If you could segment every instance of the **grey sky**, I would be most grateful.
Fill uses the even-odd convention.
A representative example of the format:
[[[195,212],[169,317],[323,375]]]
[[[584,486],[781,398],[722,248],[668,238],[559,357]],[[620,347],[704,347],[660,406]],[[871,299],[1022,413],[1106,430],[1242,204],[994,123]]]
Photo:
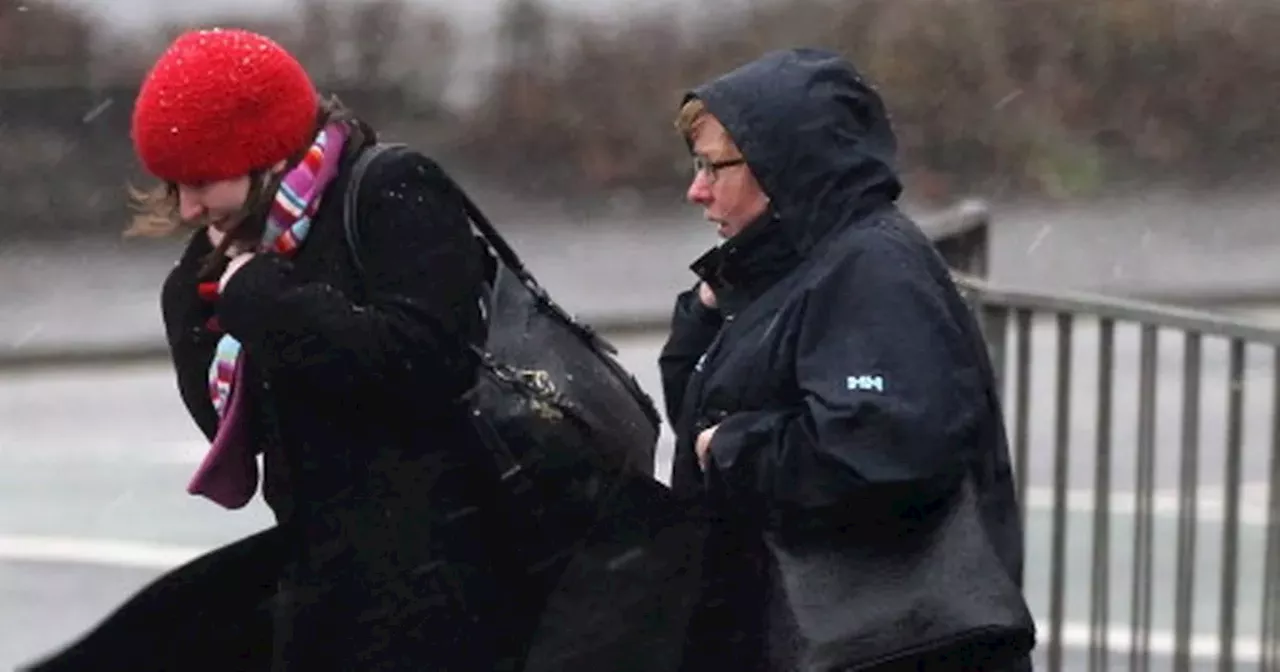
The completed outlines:
[[[197,21],[204,17],[242,11],[253,13],[271,13],[289,11],[294,5],[294,0],[57,0],[62,3],[91,11],[109,22],[112,26],[123,29],[144,27],[157,21],[172,20],[186,20]],[[625,0],[547,0],[547,4],[555,9],[602,17],[612,13],[630,14],[639,11],[679,11],[683,16],[696,11],[698,0],[646,0],[642,3]],[[441,9],[470,29],[482,29],[491,24],[503,0],[408,0],[412,5]],[[355,4],[363,0],[348,0]],[[29,0],[34,3],[48,0]]]

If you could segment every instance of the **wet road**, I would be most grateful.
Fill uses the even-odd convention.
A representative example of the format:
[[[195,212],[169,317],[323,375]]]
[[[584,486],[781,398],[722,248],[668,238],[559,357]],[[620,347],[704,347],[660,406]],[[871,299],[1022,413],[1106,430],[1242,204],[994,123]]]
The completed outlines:
[[[174,392],[170,372],[158,364],[66,372],[36,372],[8,375],[0,381],[0,669],[7,669],[73,636],[158,572],[208,548],[262,528],[270,522],[267,510],[258,500],[241,512],[227,512],[183,492],[204,447]],[[1090,484],[1092,425],[1084,404],[1093,392],[1087,365],[1075,371],[1081,387],[1073,396],[1083,410],[1072,422],[1073,457],[1067,540],[1068,595],[1064,636],[1070,660],[1082,663],[1088,630],[1092,503],[1085,489]],[[1239,616],[1241,663],[1256,661],[1261,605],[1266,418],[1261,398],[1246,416],[1246,498],[1240,534]],[[1204,465],[1195,618],[1205,670],[1211,661],[1220,569],[1221,502],[1215,491],[1222,481],[1211,465],[1220,462],[1222,403],[1206,403]],[[1173,612],[1176,511],[1176,476],[1171,455],[1176,445],[1176,418],[1161,413],[1153,574],[1156,654],[1168,654]],[[1043,409],[1037,407],[1029,463],[1027,590],[1039,620],[1048,617],[1052,425]],[[1115,660],[1124,655],[1132,562],[1132,494],[1116,497],[1111,540],[1111,624]],[[659,391],[654,364],[660,342],[654,336],[618,339],[625,364],[638,373],[646,389]],[[1115,452],[1117,488],[1128,491],[1134,455],[1119,429]],[[1134,377],[1118,372],[1119,389],[1137,389]],[[1051,382],[1052,369],[1036,368],[1033,379]],[[1087,361],[1087,338],[1077,343]],[[1206,356],[1209,367],[1220,360]],[[664,436],[664,455],[671,447]]]
[[[992,278],[1020,286],[1081,289],[1116,294],[1194,296],[1280,290],[1280,232],[1273,213],[1280,212],[1280,192],[1237,198],[1188,198],[1184,195],[1149,192],[1142,197],[1054,208],[992,207]],[[711,229],[695,210],[689,208],[643,214],[621,209],[589,213],[567,211],[552,205],[515,202],[479,189],[477,199],[536,276],[569,311],[592,318],[667,315],[674,292],[693,284],[688,265],[716,241]],[[0,253],[0,356],[33,349],[159,341],[161,337],[157,288],[178,254],[175,241],[60,241],[56,243],[5,240]]]
[[[73,636],[166,567],[269,524],[268,511],[258,502],[234,514],[185,494],[184,486],[205,448],[177,398],[169,371],[158,363],[96,370],[4,372],[0,377],[0,669],[9,669]],[[998,210],[993,245],[993,276],[1007,283],[1116,292],[1192,293],[1280,287],[1280,231],[1274,225],[1277,197],[1208,201],[1149,194],[1145,199],[1058,210]],[[173,246],[146,242],[37,244],[8,241],[0,252],[0,353],[49,348],[157,341],[160,335],[156,287],[173,258]],[[686,264],[714,241],[693,213],[679,213],[658,222],[623,216],[586,220],[562,213],[536,213],[518,203],[492,214],[539,278],[570,311],[592,317],[666,314],[672,293],[692,282]],[[1075,338],[1069,423],[1066,619],[1063,638],[1070,670],[1083,669],[1088,630],[1096,399],[1096,338],[1086,324]],[[1237,612],[1239,669],[1253,669],[1257,662],[1271,426],[1271,353],[1250,349],[1246,375]],[[1206,342],[1201,406],[1195,605],[1196,670],[1213,665],[1220,592],[1227,388],[1224,344]],[[1155,669],[1168,669],[1174,608],[1181,406],[1180,341],[1162,336],[1158,383],[1152,578]],[[1118,333],[1112,463],[1115,492],[1109,548],[1112,668],[1125,663],[1133,552],[1137,370],[1137,334],[1121,329]],[[1051,323],[1035,328],[1028,452],[1028,594],[1038,619],[1048,621],[1054,434],[1054,337]],[[646,388],[657,394],[655,336],[619,340],[626,366],[637,372]],[[560,223],[539,229],[503,224],[532,218]],[[1257,316],[1280,327],[1280,311]]]

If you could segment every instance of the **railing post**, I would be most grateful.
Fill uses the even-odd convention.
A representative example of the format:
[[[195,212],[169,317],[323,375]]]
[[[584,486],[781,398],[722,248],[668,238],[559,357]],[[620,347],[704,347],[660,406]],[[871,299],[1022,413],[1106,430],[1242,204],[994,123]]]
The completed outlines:
[[[978,201],[965,201],[938,216],[928,224],[927,230],[937,249],[949,267],[956,271],[983,279],[987,277],[989,270],[990,213],[986,205]]]
[[[925,228],[939,253],[952,271],[982,280],[988,279],[990,264],[990,209],[981,201],[964,201],[933,219]],[[1003,394],[1009,311],[999,307],[987,306],[979,292],[972,292],[967,299],[985,337],[999,389]]]

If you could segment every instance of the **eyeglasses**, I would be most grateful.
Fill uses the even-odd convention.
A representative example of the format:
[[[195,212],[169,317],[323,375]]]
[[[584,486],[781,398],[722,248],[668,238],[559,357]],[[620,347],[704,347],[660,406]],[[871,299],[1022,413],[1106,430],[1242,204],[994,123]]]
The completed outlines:
[[[718,171],[722,169],[745,164],[747,159],[740,157],[718,161],[713,161],[704,156],[695,154],[692,158],[692,167],[694,172],[694,176],[704,173],[707,175],[708,183],[712,184],[716,183]]]

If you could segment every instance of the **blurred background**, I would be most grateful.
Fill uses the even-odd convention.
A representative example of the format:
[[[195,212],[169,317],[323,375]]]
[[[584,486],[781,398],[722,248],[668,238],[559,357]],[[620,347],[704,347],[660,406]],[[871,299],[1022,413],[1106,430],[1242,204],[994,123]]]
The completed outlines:
[[[69,639],[160,570],[270,522],[261,502],[233,514],[184,494],[185,483],[205,448],[177,398],[160,340],[159,285],[181,241],[123,240],[127,186],[149,185],[132,155],[127,129],[132,102],[146,68],[175,34],[193,27],[248,27],[273,36],[297,54],[325,93],[333,93],[395,141],[408,142],[451,169],[562,305],[614,334],[623,360],[657,396],[656,360],[673,294],[694,281],[687,264],[717,240],[697,210],[682,203],[689,161],[671,123],[684,90],[775,47],[807,45],[835,48],[850,58],[883,92],[897,125],[907,210],[926,218],[966,199],[981,199],[991,214],[989,276],[1018,287],[1081,290],[1201,308],[1263,326],[1280,323],[1280,193],[1280,3],[1260,0],[559,0],[0,0],[0,668],[7,669]],[[1082,601],[1067,609],[1068,662],[1084,670],[1090,606]],[[1252,593],[1263,611],[1263,524],[1259,521],[1240,542],[1240,556],[1256,568]],[[1259,482],[1244,505],[1266,507],[1267,436],[1252,442]],[[1050,539],[1044,497],[1029,513],[1029,543],[1042,550]],[[1028,587],[1041,617],[1050,585],[1032,550]],[[1048,423],[1033,431],[1032,459],[1050,461]],[[1209,603],[1194,623],[1212,634],[1222,611]],[[1195,661],[1208,667],[1216,650],[1210,638]],[[1247,636],[1258,639],[1268,624],[1257,618]],[[1069,510],[1087,521],[1088,502]]]

